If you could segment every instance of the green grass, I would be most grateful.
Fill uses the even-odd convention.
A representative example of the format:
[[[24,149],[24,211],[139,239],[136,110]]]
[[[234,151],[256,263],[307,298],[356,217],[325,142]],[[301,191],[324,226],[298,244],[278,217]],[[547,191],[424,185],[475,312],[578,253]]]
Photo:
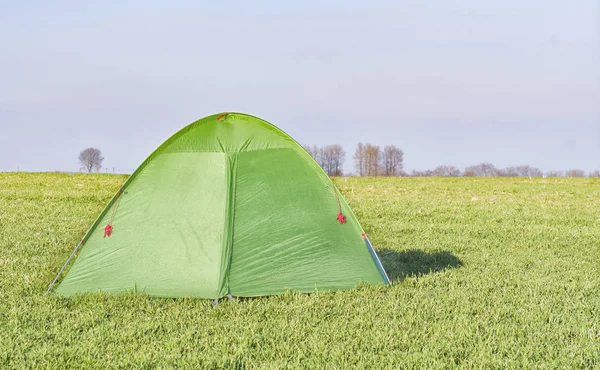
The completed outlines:
[[[451,368],[600,368],[600,181],[591,179],[413,178],[335,179],[371,238],[395,284],[391,288],[363,286],[346,292],[285,295],[223,302],[215,309],[209,300],[151,298],[143,296],[85,296],[69,299],[46,294],[45,289],[74,247],[125,177],[104,175],[0,174],[0,368],[108,368],[232,367],[249,368]]]

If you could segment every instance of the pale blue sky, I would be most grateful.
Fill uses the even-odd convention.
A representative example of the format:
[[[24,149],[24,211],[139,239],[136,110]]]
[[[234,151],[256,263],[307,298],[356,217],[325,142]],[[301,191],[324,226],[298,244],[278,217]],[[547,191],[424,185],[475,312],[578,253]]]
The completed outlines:
[[[77,171],[79,150],[91,146],[100,148],[106,157],[105,166],[131,171],[157,146],[190,121],[221,111],[242,111],[269,120],[304,144],[340,143],[347,151],[346,170],[352,170],[351,156],[358,141],[396,145],[404,149],[406,170],[431,168],[444,163],[460,167],[485,161],[502,167],[527,163],[545,170],[600,169],[600,9],[598,0],[460,1],[190,1],[170,2],[148,1],[8,1],[0,0],[0,170],[48,171],[55,170]]]

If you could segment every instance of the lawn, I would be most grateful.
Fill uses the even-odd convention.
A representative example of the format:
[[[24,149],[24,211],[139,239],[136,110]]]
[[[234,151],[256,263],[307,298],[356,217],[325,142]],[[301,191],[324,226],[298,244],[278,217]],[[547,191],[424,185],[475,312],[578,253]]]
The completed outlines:
[[[192,299],[159,299],[138,295],[114,296],[93,295],[67,299],[44,292],[81,237],[126,177],[110,175],[87,175],[0,173],[0,368],[108,368],[234,367],[239,368],[532,368],[600,368],[600,180],[588,179],[453,178],[340,178],[334,179],[369,235],[394,283],[390,288],[365,286],[343,292],[320,292],[223,301],[214,309],[212,301]]]

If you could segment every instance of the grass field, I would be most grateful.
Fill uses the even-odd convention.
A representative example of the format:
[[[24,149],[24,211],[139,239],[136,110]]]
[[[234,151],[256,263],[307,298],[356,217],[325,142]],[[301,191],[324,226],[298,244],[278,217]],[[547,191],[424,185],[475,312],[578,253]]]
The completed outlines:
[[[380,255],[394,285],[389,288],[364,286],[348,292],[296,294],[222,302],[216,309],[209,300],[148,298],[144,296],[85,296],[69,299],[46,294],[45,289],[74,247],[125,177],[105,175],[20,174],[0,174],[0,368],[131,367],[145,368],[196,367],[281,368],[452,368],[600,368],[600,180],[588,179],[446,178],[335,178]]]

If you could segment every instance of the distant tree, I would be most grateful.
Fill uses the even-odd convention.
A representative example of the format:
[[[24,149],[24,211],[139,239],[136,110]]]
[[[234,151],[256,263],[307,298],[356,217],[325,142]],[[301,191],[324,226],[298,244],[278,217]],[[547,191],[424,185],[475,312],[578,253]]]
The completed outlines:
[[[460,176],[460,170],[454,166],[441,165],[441,166],[436,167],[432,172],[433,176],[444,176],[453,177]]]
[[[311,147],[309,146],[304,147],[315,160],[319,165],[322,168],[327,172],[327,160],[325,157],[325,151],[323,147],[320,147],[316,145],[315,145]]]
[[[588,176],[591,178],[600,178],[600,170],[597,170],[590,172]]]
[[[321,149],[321,154],[322,158],[323,166],[322,166],[329,176],[340,176],[343,174],[342,169],[345,156],[345,152],[341,146],[336,144],[337,145],[328,145]]]
[[[345,152],[341,146],[336,144],[337,145],[328,145],[325,147],[320,147],[316,145],[312,146],[308,145],[304,145],[304,149],[310,154],[329,176],[339,176],[343,175],[343,166],[345,158]]]
[[[516,167],[518,175],[518,176],[525,177],[541,177],[543,176],[543,172],[538,168],[532,167],[528,165],[522,165],[517,167]]]
[[[403,167],[403,151],[395,146],[393,145],[385,146],[380,156],[380,162],[381,174],[385,176],[398,176],[402,173]]]
[[[354,162],[357,175],[359,176],[363,176],[366,174],[365,167],[365,147],[362,143],[358,143],[356,150],[353,157]]]
[[[80,152],[78,159],[82,167],[89,173],[95,170],[97,173],[101,169],[104,158],[100,150],[96,148],[87,148]]]
[[[364,148],[365,154],[365,176],[376,176],[380,175],[380,162],[381,154],[380,147],[367,143]]]
[[[321,165],[320,150],[318,146],[316,145],[310,146],[312,145],[303,145],[304,149],[309,153],[318,164]]]
[[[331,152],[331,171],[330,175],[335,176],[343,176],[343,167],[345,160],[345,156],[346,154],[344,150],[340,145],[336,144],[334,145],[327,146],[327,151]]]
[[[584,171],[580,169],[573,169],[566,171],[565,175],[568,177],[585,177],[585,171]]]
[[[321,150],[322,164],[321,166],[325,171],[329,176],[331,174],[332,154],[332,152],[328,150],[328,147],[323,147]]]
[[[420,170],[414,170],[411,172],[411,176],[414,177],[427,177],[434,176],[434,171],[430,170],[418,171]]]
[[[543,172],[538,168],[532,167],[528,165],[522,165],[515,167],[509,167],[502,169],[497,170],[496,176],[511,177],[543,177]]]
[[[549,171],[544,175],[547,177],[563,177],[564,175],[565,174],[561,171]]]
[[[519,176],[519,172],[517,168],[518,167],[506,167],[508,168],[500,169],[497,172],[497,176],[506,177],[515,177]]]
[[[327,155],[325,147],[319,147],[318,150],[317,158],[320,165],[328,174],[328,169],[330,158],[327,157]]]
[[[492,163],[483,163],[476,165],[467,167],[464,172],[464,176],[495,176],[499,173],[497,169]]]
[[[307,153],[311,155],[314,159],[315,158],[315,154],[313,148],[313,146],[307,145],[303,145],[303,147]]]

